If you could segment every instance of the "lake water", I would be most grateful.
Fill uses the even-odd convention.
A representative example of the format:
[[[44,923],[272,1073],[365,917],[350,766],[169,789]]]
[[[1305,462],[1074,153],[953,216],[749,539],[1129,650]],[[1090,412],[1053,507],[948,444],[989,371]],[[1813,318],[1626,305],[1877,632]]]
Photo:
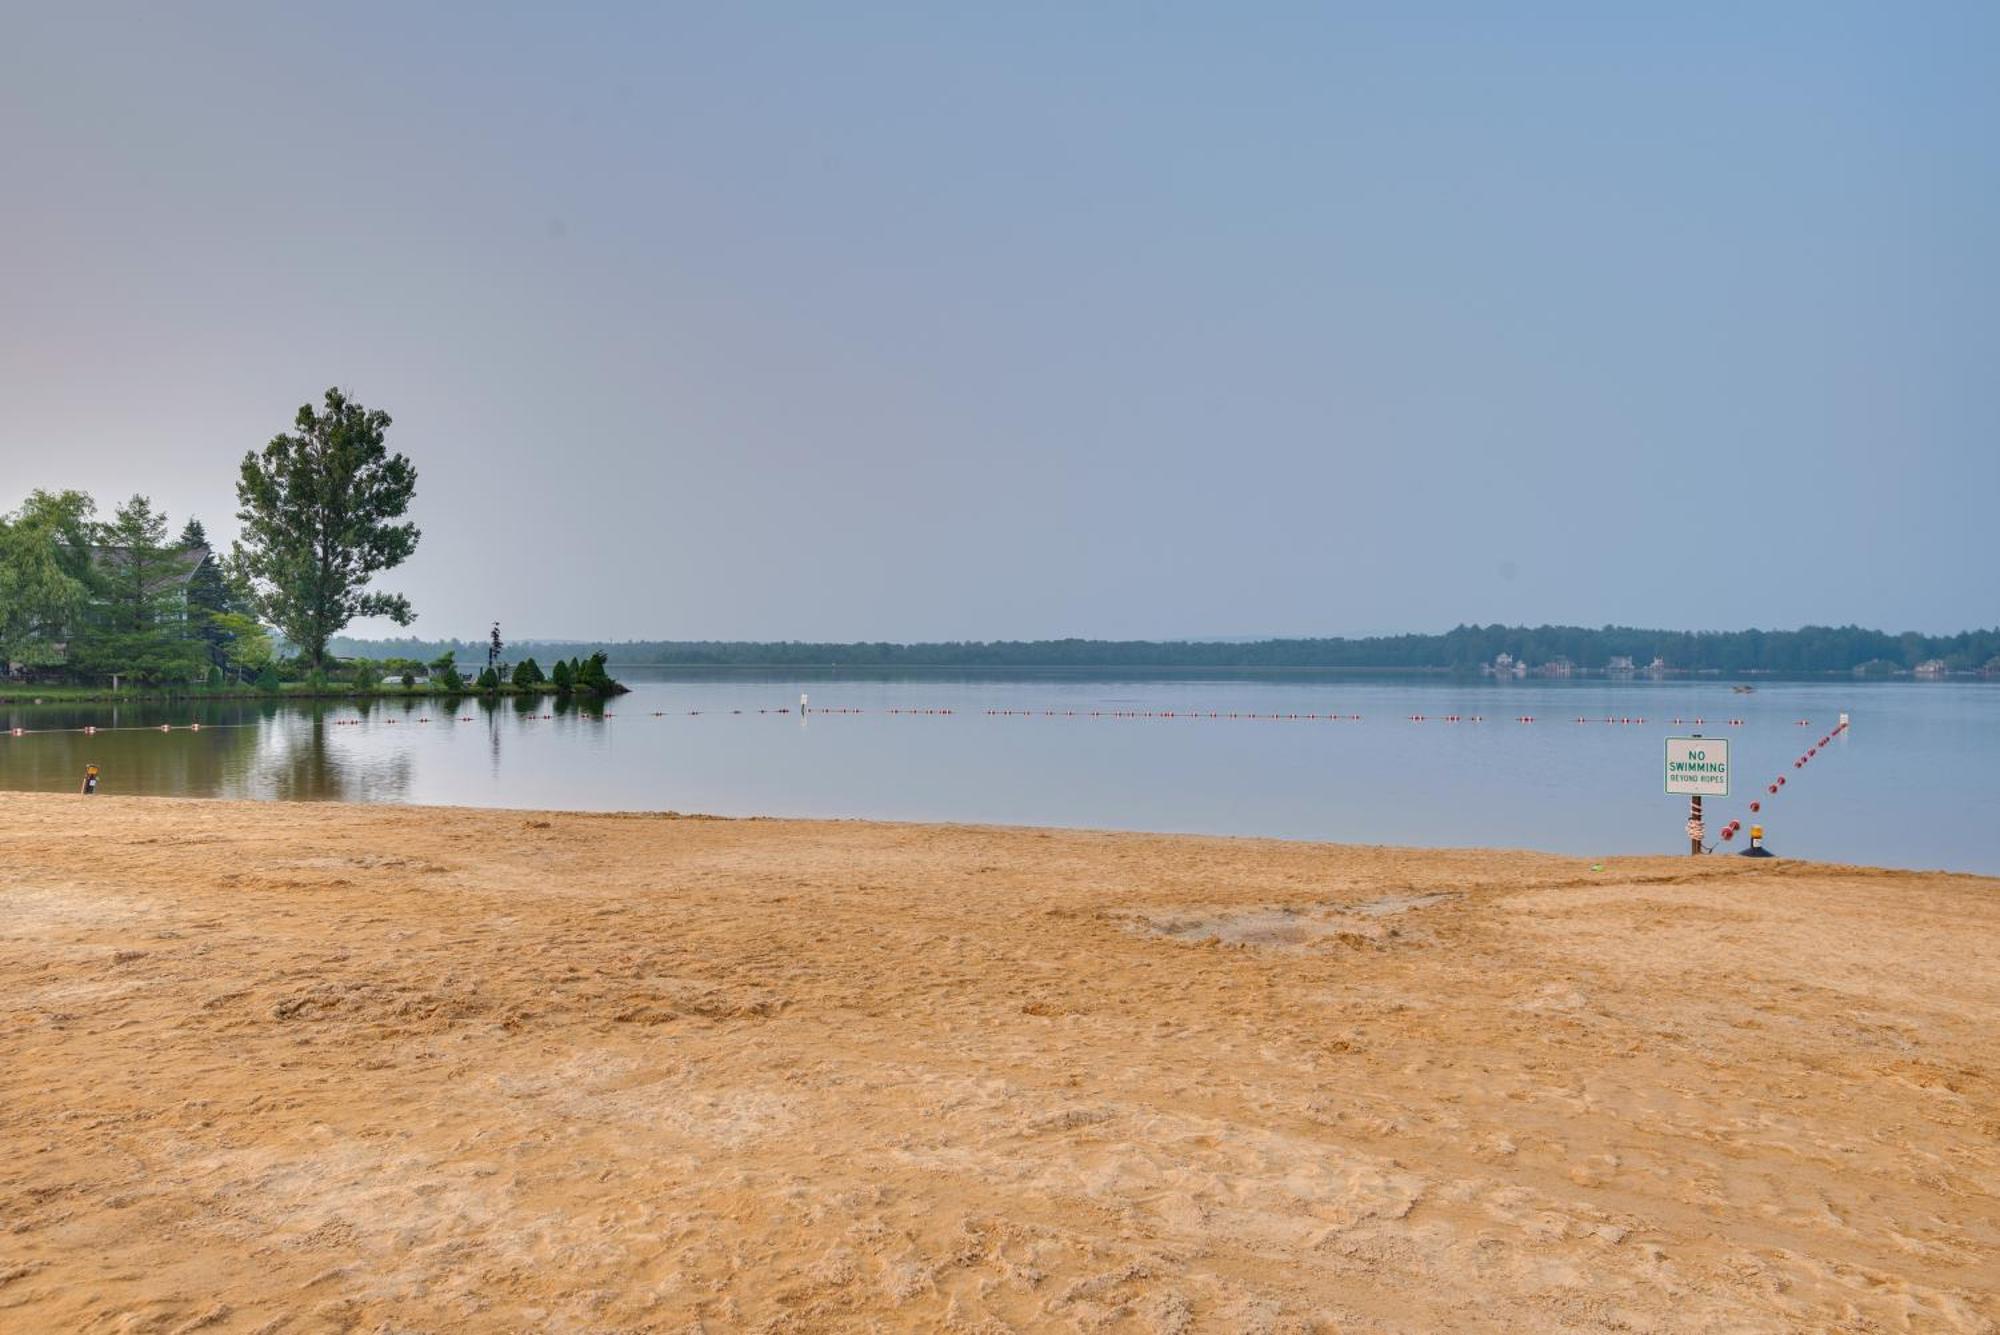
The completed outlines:
[[[0,708],[4,728],[119,728],[125,731],[0,733],[0,788],[75,791],[86,762],[101,765],[103,793],[699,812],[1075,826],[1258,835],[1389,844],[1528,847],[1587,854],[1685,852],[1686,801],[1662,793],[1662,738],[1698,731],[1731,740],[1734,794],[1708,803],[1710,836],[1760,798],[1770,846],[1781,855],[2000,874],[2000,682],[1763,682],[1751,696],[1708,681],[1464,681],[1331,675],[671,673],[622,670],[632,690],[601,717],[546,701],[383,702],[315,708],[256,703]],[[1847,712],[1853,725],[1801,771],[1792,764]],[[1361,716],[1357,719],[1207,718],[1207,714]],[[1789,781],[1775,798],[1763,786],[1781,774]]]

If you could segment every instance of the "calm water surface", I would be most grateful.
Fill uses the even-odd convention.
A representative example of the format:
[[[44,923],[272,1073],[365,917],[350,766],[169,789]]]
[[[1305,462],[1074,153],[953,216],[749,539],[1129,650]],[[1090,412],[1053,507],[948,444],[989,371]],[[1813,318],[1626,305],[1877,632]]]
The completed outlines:
[[[621,671],[633,689],[602,718],[547,702],[392,702],[312,708],[243,702],[168,706],[0,708],[5,727],[154,727],[203,720],[203,731],[0,734],[0,788],[74,791],[86,762],[102,766],[104,793],[961,821],[1246,834],[1391,844],[1531,847],[1585,854],[1685,851],[1685,801],[1661,792],[1662,738],[1694,731],[1730,738],[1736,791],[1709,804],[1711,831],[1759,797],[1772,848],[1801,857],[2000,874],[2000,683],[1767,682],[1745,697],[1720,682],[1465,682],[1325,676],[733,673],[700,676]],[[1360,721],[988,716],[994,710],[1360,714]],[[1853,728],[1801,771],[1792,763],[1844,713]],[[850,707],[861,714],[796,713],[801,691],[817,710]],[[1790,781],[1775,799],[1762,788],[1781,772]],[[885,710],[950,709],[951,715],[888,714]]]

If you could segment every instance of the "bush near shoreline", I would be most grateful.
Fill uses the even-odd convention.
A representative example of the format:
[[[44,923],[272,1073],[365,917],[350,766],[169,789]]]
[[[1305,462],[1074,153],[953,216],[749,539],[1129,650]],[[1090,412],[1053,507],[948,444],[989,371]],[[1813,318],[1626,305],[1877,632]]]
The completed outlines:
[[[455,699],[478,697],[573,696],[592,699],[628,694],[630,689],[616,682],[608,693],[584,689],[560,690],[551,682],[523,688],[509,683],[487,689],[468,684],[452,690],[431,683],[407,687],[391,681],[367,689],[335,683],[319,687],[307,682],[288,682],[271,691],[247,685],[220,688],[179,686],[125,687],[117,689],[71,685],[0,687],[0,703],[5,705],[176,700],[247,700],[270,699],[301,700]]]
[[[462,698],[470,696],[536,696],[608,698],[627,693],[629,689],[608,674],[603,654],[557,662],[548,674],[530,656],[504,674],[490,666],[469,683],[459,671],[450,651],[425,666],[409,660],[353,661],[332,677],[322,671],[300,672],[295,664],[288,664],[289,680],[270,663],[252,680],[225,681],[219,670],[212,670],[205,683],[156,683],[116,688],[78,683],[49,684],[0,682],[0,704],[176,699],[309,699]],[[423,681],[415,679],[418,669],[427,672]]]

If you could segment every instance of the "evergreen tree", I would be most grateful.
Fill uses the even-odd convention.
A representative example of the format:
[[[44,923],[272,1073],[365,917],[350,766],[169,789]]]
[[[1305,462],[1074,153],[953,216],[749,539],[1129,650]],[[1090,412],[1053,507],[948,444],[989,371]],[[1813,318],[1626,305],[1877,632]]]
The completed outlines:
[[[190,681],[201,672],[206,654],[192,632],[187,610],[185,585],[190,569],[182,550],[168,543],[166,517],[137,494],[117,509],[111,522],[100,525],[90,581],[91,600],[83,632],[70,657],[79,671],[101,676],[126,675],[148,682]]]
[[[596,652],[583,662],[575,678],[578,687],[600,696],[608,696],[614,693],[615,685],[605,668],[605,655],[601,652]]]
[[[525,690],[530,689],[544,681],[545,676],[534,658],[530,657],[517,664],[512,673],[512,682],[514,686]]]
[[[574,679],[570,666],[567,662],[559,659],[555,664],[551,676],[552,682],[558,694],[567,695],[573,689]]]
[[[228,644],[231,638],[220,619],[226,614],[250,612],[247,600],[240,598],[226,576],[220,559],[209,549],[204,526],[198,519],[189,518],[179,535],[178,547],[191,561],[196,548],[205,551],[186,586],[186,609],[191,631],[202,643],[209,662],[218,666],[228,662]]]

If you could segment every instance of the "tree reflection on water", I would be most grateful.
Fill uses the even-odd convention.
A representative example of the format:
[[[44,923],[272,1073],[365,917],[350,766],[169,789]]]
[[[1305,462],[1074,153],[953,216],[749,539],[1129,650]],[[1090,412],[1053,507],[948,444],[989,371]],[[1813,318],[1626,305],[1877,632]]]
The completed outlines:
[[[0,729],[28,728],[25,736],[0,735],[0,787],[18,790],[75,792],[87,764],[100,767],[100,794],[373,801],[406,800],[412,781],[412,759],[404,749],[377,755],[343,743],[349,729],[333,721],[370,712],[347,705],[331,715],[327,709],[276,702],[232,701],[228,702],[147,703],[106,708],[24,707],[0,717]],[[100,729],[91,735],[80,731],[87,724]]]
[[[260,744],[261,725],[223,726],[208,722],[201,731],[176,730],[168,735],[130,722],[119,731],[101,731],[91,736],[78,731],[32,733],[26,736],[0,738],[0,781],[6,788],[49,791],[76,791],[86,766],[96,764],[101,772],[100,793],[109,794],[228,796],[234,779],[246,771]],[[44,728],[80,725],[39,719],[18,722],[18,726]]]
[[[246,791],[235,795],[283,800],[384,802],[406,800],[411,784],[413,759],[406,749],[371,755],[343,744],[339,736],[345,729],[318,710],[307,716],[268,720],[269,728],[258,748]]]

